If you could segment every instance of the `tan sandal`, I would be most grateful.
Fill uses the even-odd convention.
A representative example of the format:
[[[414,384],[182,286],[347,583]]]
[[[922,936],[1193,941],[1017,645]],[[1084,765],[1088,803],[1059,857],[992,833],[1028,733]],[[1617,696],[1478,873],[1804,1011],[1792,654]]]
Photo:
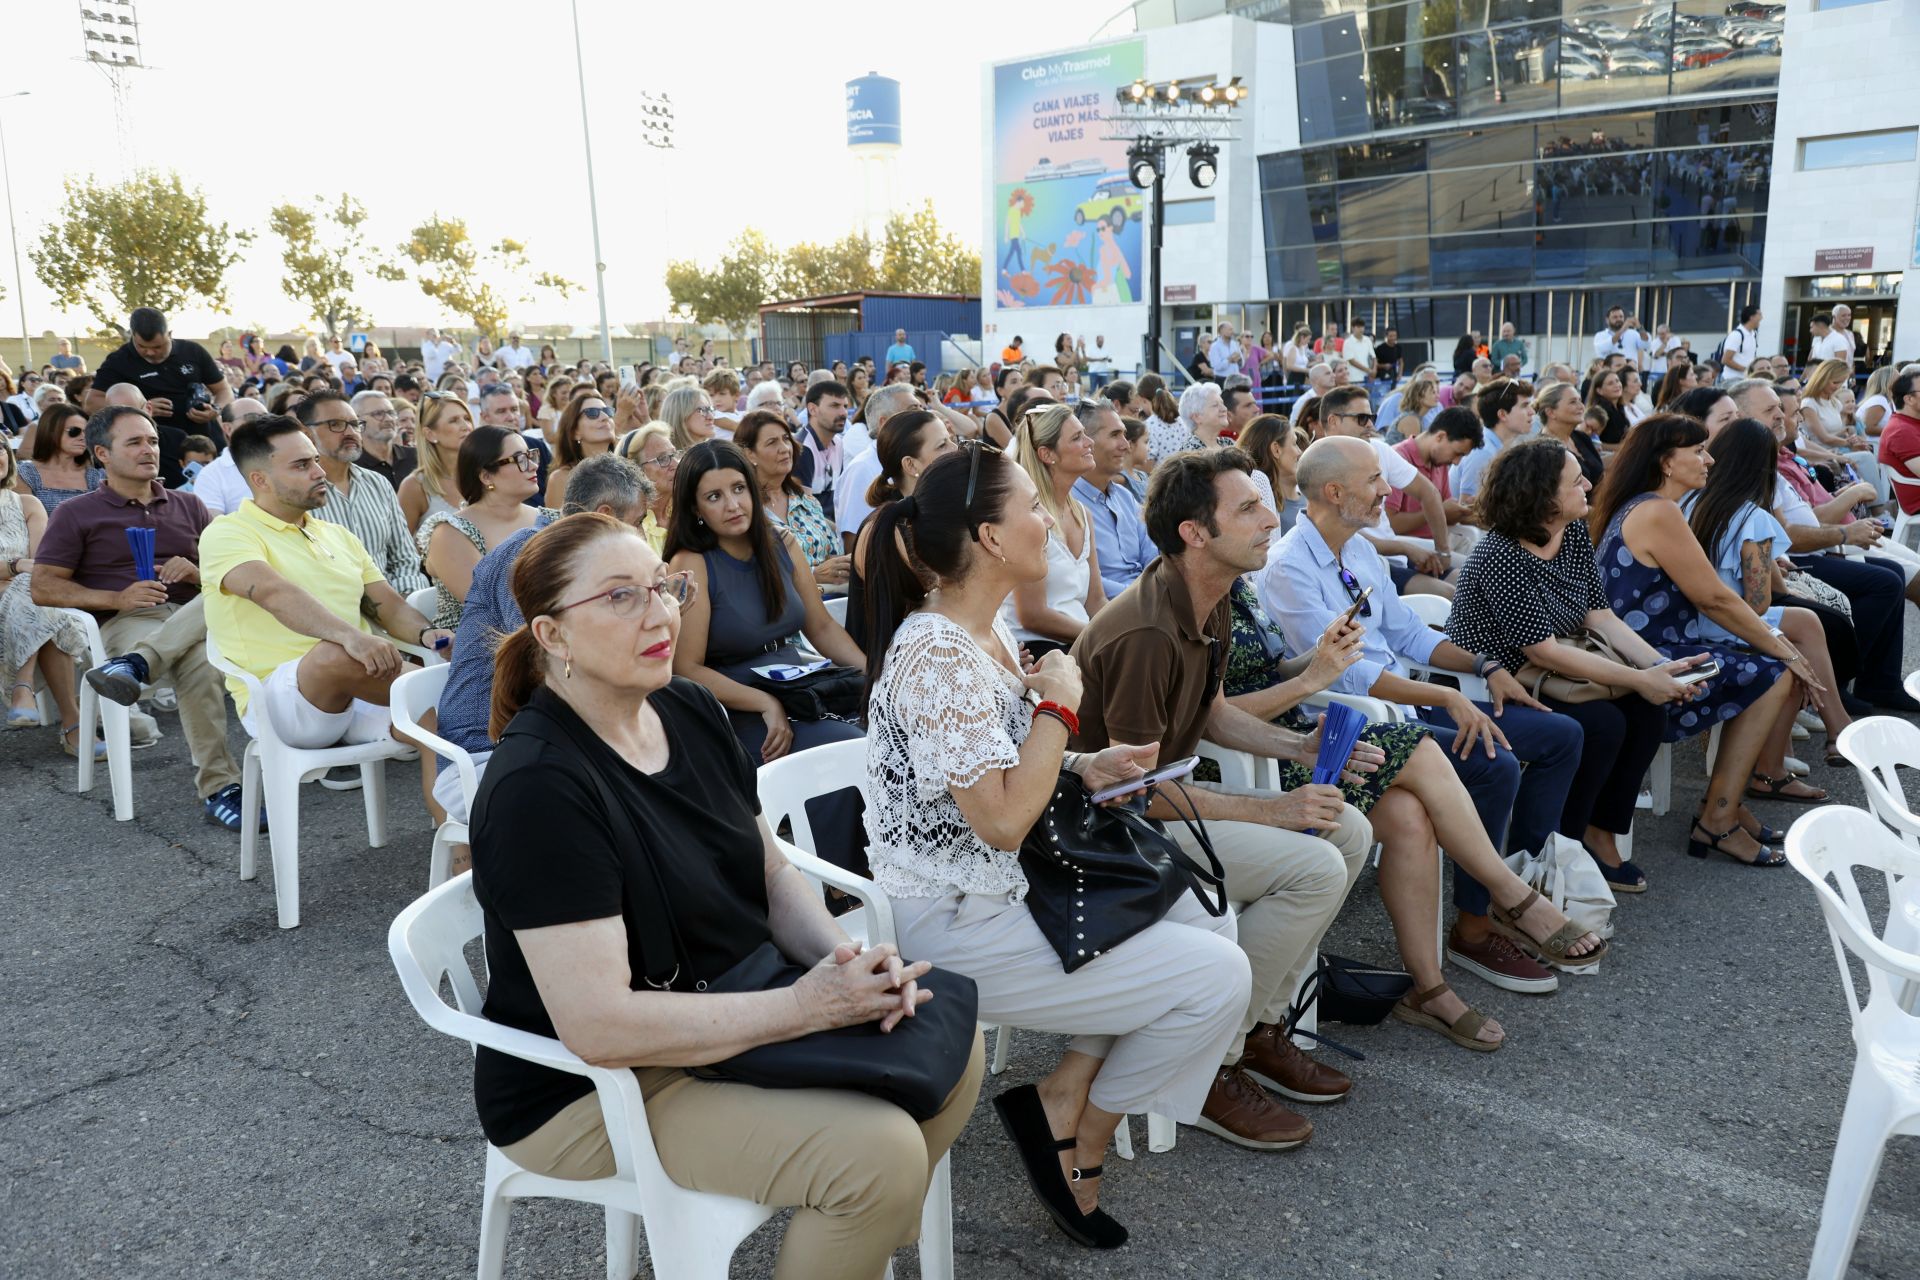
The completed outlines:
[[[1493,928],[1543,964],[1562,969],[1579,969],[1596,963],[1610,950],[1608,941],[1601,938],[1593,949],[1580,955],[1568,954],[1572,946],[1593,932],[1569,920],[1545,940],[1533,938],[1520,926],[1520,919],[1542,896],[1535,889],[1516,907],[1508,908],[1490,903],[1489,919]]]
[[[1461,1047],[1478,1052],[1494,1052],[1504,1044],[1504,1039],[1489,1041],[1478,1038],[1477,1034],[1488,1021],[1487,1016],[1471,1007],[1451,1024],[1434,1015],[1424,1011],[1425,1006],[1441,995],[1450,993],[1450,986],[1443,981],[1432,988],[1410,995],[1395,1003],[1391,1011],[1394,1018],[1405,1023],[1437,1032]]]

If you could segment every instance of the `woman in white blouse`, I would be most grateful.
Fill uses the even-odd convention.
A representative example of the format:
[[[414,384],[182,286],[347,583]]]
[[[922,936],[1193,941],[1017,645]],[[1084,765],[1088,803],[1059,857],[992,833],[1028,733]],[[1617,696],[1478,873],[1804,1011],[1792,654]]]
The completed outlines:
[[[1291,338],[1280,350],[1281,365],[1287,382],[1297,384],[1305,381],[1306,372],[1313,361],[1312,334],[1309,326],[1301,325],[1295,329]]]
[[[1089,512],[1071,493],[1074,482],[1094,467],[1092,439],[1069,405],[1046,405],[1023,415],[1016,434],[1014,456],[1035,484],[1042,505],[1053,521],[1046,544],[1047,575],[1042,580],[1017,586],[1000,611],[1011,632],[1035,655],[1068,647],[1107,600],[1096,561]]]
[[[1049,802],[1064,768],[1096,788],[1136,779],[1156,759],[1158,744],[1118,745],[1089,756],[1064,751],[1082,691],[1078,669],[1065,653],[1051,653],[1024,671],[999,612],[1010,591],[1045,578],[1052,518],[1025,469],[971,442],[930,465],[911,496],[885,505],[875,515],[869,583],[869,857],[875,880],[891,899],[901,947],[909,953],[976,978],[983,1021],[1074,1036],[1058,1067],[1037,1085],[1009,1090],[994,1101],[1037,1195],[1063,1233],[1086,1247],[1115,1247],[1128,1233],[1099,1208],[1099,1169],[1115,1129],[1126,1113],[1151,1111],[1194,1122],[1249,996],[1251,976],[1230,916],[1213,918],[1185,893],[1166,917],[1069,973],[1034,921],[1017,850]],[[915,562],[902,555],[896,529],[906,532]]]
[[[1851,381],[1852,369],[1849,362],[1833,359],[1820,362],[1808,375],[1803,392],[1800,413],[1801,425],[1815,442],[1834,451],[1853,464],[1861,479],[1872,484],[1885,501],[1887,494],[1869,439],[1848,426],[1839,392]]]

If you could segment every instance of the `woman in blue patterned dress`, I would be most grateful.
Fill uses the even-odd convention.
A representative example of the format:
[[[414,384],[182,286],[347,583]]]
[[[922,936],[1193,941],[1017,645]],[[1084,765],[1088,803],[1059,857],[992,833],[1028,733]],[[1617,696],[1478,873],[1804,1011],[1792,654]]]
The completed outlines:
[[[1622,443],[1591,506],[1590,523],[1597,544],[1596,563],[1612,610],[1668,659],[1706,653],[1721,665],[1700,698],[1668,703],[1667,741],[1673,742],[1723,725],[1718,753],[1701,808],[1690,835],[1689,853],[1701,858],[1714,851],[1750,865],[1781,866],[1785,857],[1762,840],[1771,835],[1745,807],[1743,797],[1758,765],[1765,775],[1781,775],[1793,717],[1806,694],[1826,694],[1809,663],[1781,631],[1770,627],[1720,577],[1690,529],[1679,501],[1703,487],[1713,461],[1706,448],[1707,430],[1699,421],[1674,413],[1645,418]],[[1734,642],[1705,642],[1700,626],[1703,613],[1738,639]]]

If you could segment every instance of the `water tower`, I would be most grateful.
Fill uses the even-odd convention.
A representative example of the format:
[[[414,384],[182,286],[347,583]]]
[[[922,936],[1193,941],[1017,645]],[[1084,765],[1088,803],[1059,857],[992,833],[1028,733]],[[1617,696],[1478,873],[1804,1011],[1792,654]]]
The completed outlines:
[[[862,198],[860,227],[876,242],[883,237],[887,220],[894,209],[897,178],[897,159],[901,144],[900,85],[897,80],[874,73],[846,82],[847,143],[857,169]]]

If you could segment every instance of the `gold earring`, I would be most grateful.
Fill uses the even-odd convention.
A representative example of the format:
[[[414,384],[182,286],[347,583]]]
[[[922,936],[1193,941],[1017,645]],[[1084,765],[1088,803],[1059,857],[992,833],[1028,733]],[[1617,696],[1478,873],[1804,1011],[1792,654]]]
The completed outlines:
[[[571,658],[565,659],[565,666],[563,674],[563,678],[571,679]]]

